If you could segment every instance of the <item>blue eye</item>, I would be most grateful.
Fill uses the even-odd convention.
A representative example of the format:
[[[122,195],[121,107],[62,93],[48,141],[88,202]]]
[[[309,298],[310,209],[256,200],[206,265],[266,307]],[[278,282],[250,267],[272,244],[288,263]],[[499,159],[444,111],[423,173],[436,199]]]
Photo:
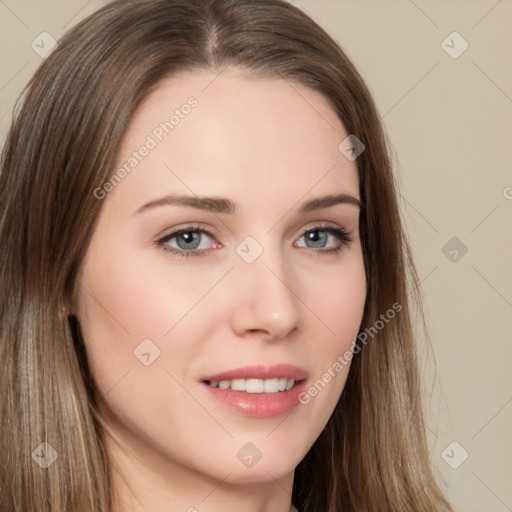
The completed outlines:
[[[353,239],[348,233],[347,231],[341,228],[337,228],[332,226],[317,226],[304,231],[300,238],[305,238],[307,242],[311,242],[313,246],[306,246],[309,248],[319,248],[324,250],[313,252],[332,253],[338,253],[344,246],[349,244]],[[341,243],[337,246],[325,249],[324,248],[325,244],[328,242],[329,236],[337,238]]]
[[[180,257],[187,257],[191,256],[198,257],[206,256],[208,252],[206,247],[200,247],[205,236],[214,241],[213,235],[206,230],[196,226],[189,226],[189,227],[174,231],[158,241],[157,244],[165,251]],[[353,239],[345,229],[328,225],[326,226],[318,226],[305,230],[299,238],[305,238],[307,242],[312,245],[305,245],[312,253],[333,254],[338,253],[342,248],[350,243]],[[324,248],[329,241],[330,237],[337,238],[340,244],[334,247]],[[174,239],[177,246],[169,244]],[[304,247],[302,244],[298,247]]]
[[[204,234],[213,240],[213,236],[209,232],[203,229],[194,227],[190,227],[178,230],[171,233],[157,242],[161,245],[163,250],[183,257],[183,256],[187,257],[191,255],[196,256],[202,256],[206,255],[205,248],[199,248]],[[177,248],[169,245],[169,241],[176,239]]]

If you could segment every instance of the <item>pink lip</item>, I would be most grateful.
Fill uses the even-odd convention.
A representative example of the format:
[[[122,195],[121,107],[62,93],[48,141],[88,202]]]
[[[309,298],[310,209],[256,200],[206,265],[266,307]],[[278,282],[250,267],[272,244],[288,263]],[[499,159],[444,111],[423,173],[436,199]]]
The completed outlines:
[[[208,376],[201,378],[201,381],[213,381],[217,382],[223,380],[229,380],[245,378],[266,379],[284,377],[288,379],[293,378],[296,382],[307,378],[308,376],[307,372],[303,369],[289,364],[280,364],[278,365],[267,366],[261,365],[253,365],[239,368]]]
[[[201,385],[209,395],[232,410],[242,415],[255,418],[266,418],[279,415],[289,411],[299,404],[299,396],[306,386],[308,374],[305,370],[288,364],[270,366],[256,365],[236,369],[208,376],[202,379]],[[224,390],[210,386],[206,381],[212,381],[231,380],[239,378],[246,378],[268,379],[280,377],[292,378],[296,381],[290,390],[274,393],[250,393],[228,389]]]

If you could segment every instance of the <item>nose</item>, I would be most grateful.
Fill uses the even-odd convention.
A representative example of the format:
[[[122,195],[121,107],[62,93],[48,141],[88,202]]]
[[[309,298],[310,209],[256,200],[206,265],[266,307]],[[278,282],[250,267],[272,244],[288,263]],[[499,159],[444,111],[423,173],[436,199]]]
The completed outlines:
[[[242,260],[237,261],[235,268],[231,275],[229,292],[232,298],[231,328],[239,337],[254,337],[272,340],[278,340],[286,337],[298,326],[299,318],[299,299],[291,286],[290,269],[287,269],[280,254],[275,249],[270,256],[270,249],[266,249],[256,261],[248,263]]]

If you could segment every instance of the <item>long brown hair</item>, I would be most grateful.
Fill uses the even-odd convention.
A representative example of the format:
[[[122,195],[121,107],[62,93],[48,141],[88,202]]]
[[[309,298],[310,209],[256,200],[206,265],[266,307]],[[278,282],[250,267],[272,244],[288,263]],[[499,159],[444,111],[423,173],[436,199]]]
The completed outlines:
[[[93,397],[94,388],[74,317],[67,315],[78,271],[102,203],[92,193],[112,176],[121,141],[136,107],[160,82],[177,72],[206,68],[218,73],[229,65],[257,76],[286,79],[319,91],[330,103],[348,132],[362,141],[366,149],[357,159],[361,199],[365,205],[360,217],[360,230],[367,281],[367,299],[360,331],[379,330],[354,356],[343,394],[324,431],[295,471],[293,502],[301,512],[440,512],[453,511],[435,482],[425,437],[416,352],[412,330],[413,306],[422,311],[418,281],[399,211],[397,186],[386,140],[376,108],[365,83],[339,45],[299,9],[283,0],[117,0],[97,11],[68,32],[33,77],[20,98],[2,154],[0,181],[0,265],[1,287],[0,310],[0,446],[3,460],[0,470],[0,504],[6,512],[84,511],[112,512],[110,463],[102,442],[102,424]],[[393,304],[401,305],[399,314],[379,329],[374,327]],[[58,459],[46,469],[36,462],[38,456],[48,461],[53,453]]]

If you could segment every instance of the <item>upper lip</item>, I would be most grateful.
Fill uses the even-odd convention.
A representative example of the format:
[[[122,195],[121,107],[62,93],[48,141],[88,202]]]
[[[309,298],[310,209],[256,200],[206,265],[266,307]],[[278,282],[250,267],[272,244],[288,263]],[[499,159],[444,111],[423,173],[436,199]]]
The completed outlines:
[[[238,368],[219,373],[206,376],[201,379],[203,381],[212,381],[216,382],[224,380],[243,379],[251,378],[264,380],[274,378],[284,378],[293,379],[297,381],[305,379],[309,376],[304,369],[288,364],[268,365],[252,365]]]

